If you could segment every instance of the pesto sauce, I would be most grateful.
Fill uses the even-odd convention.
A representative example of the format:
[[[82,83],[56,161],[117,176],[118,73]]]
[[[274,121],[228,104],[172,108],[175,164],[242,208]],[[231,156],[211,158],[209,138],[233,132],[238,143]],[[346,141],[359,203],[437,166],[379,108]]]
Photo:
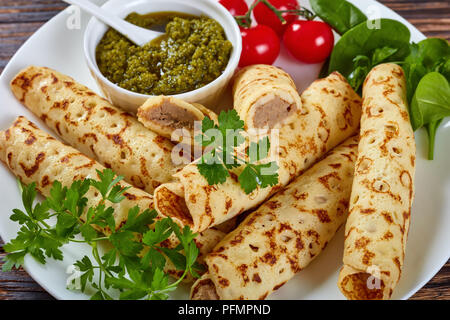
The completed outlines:
[[[136,25],[146,28],[165,26],[166,34],[141,47],[137,46],[112,28],[107,31],[96,48],[96,58],[99,69],[106,78],[123,88],[139,93],[153,95],[171,95],[191,91],[202,87],[219,77],[227,66],[232,49],[232,43],[227,40],[223,29],[217,21],[206,17],[200,17],[174,12],[161,12],[142,15],[133,12],[124,19]]]

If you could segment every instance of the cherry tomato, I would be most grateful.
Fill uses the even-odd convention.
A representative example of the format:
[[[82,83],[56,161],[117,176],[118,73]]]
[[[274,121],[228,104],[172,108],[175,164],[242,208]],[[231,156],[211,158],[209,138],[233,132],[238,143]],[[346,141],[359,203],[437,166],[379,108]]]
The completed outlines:
[[[285,45],[289,52],[297,59],[306,63],[318,63],[323,61],[330,56],[334,45],[334,36],[331,27],[326,23],[319,21],[307,21],[299,20],[291,23],[287,28],[284,34],[283,39]]]
[[[223,5],[233,16],[237,16],[244,15],[246,14],[248,10],[248,6],[244,0],[220,0],[219,3]]]
[[[257,4],[253,11],[255,19],[258,23],[271,27],[280,37],[290,22],[291,23],[297,19],[297,15],[286,13],[281,14],[286,21],[286,24],[282,24],[282,23],[275,13],[263,3],[261,2]],[[273,6],[279,10],[296,10],[301,9],[297,1],[298,0],[268,0]]]
[[[280,40],[276,33],[269,27],[262,25],[258,25],[253,27],[245,29],[241,29],[242,41],[242,52],[239,64],[240,67],[242,67],[254,64],[272,64],[278,56],[280,51]]]

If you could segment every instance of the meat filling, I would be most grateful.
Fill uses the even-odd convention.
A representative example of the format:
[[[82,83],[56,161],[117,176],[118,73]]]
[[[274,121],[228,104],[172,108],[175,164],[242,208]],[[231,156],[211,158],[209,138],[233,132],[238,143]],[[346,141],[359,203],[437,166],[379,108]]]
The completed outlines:
[[[144,119],[148,121],[155,122],[164,127],[169,127],[173,129],[184,128],[190,130],[194,128],[194,122],[200,120],[193,114],[184,108],[164,99],[161,105],[144,110],[140,109],[140,116]]]
[[[205,280],[200,280],[193,289],[191,300],[220,300],[220,298],[217,293],[216,290],[214,283],[209,279],[203,279]]]
[[[297,111],[297,107],[296,103],[292,104],[282,99],[278,96],[274,96],[272,99],[264,103],[260,103],[257,107],[253,121],[254,126],[258,128],[262,128],[267,126],[270,128],[272,128],[277,124],[283,121],[292,115]]]

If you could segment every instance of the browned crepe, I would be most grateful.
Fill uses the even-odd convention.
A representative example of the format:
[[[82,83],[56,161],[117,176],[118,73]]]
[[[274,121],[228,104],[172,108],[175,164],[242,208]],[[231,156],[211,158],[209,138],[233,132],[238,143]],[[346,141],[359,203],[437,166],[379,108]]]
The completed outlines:
[[[29,184],[35,181],[38,191],[45,196],[49,196],[53,181],[58,180],[64,186],[70,186],[74,180],[82,180],[86,178],[98,179],[96,170],[103,171],[105,167],[71,147],[64,144],[50,136],[24,117],[18,117],[12,126],[5,131],[0,131],[0,158],[23,183]],[[114,216],[117,228],[126,221],[129,209],[137,205],[143,210],[148,209],[153,209],[153,197],[144,191],[137,188],[131,188],[124,194],[126,198],[120,203],[111,205],[115,210]],[[88,206],[96,206],[101,200],[101,195],[92,188],[86,195],[88,199]],[[131,186],[123,181],[119,183],[123,187]]]
[[[191,293],[193,299],[264,299],[271,293],[279,288],[318,256],[346,219],[358,144],[358,137],[352,137],[329,153],[325,159],[319,162],[287,186],[285,190],[278,193],[252,213],[231,233],[226,236],[205,259],[209,271],[193,285]]]
[[[244,121],[247,128],[262,128],[267,127],[271,128],[280,127],[291,122],[295,119],[296,112],[300,110],[302,106],[302,102],[292,79],[288,74],[279,68],[269,65],[253,65],[240,70],[235,79],[233,88],[234,102],[235,108],[239,115]]]
[[[74,180],[81,180],[87,178],[98,179],[96,170],[102,171],[106,168],[75,149],[62,143],[38,128],[37,126],[23,117],[19,117],[10,128],[5,131],[0,131],[0,158],[7,166],[23,183],[28,184],[35,182],[39,192],[45,196],[49,196],[54,180],[60,181],[63,186],[69,187]],[[141,189],[132,187],[124,193],[125,199],[116,204],[108,203],[115,210],[114,216],[117,229],[126,222],[129,209],[137,205],[142,211],[146,209],[153,209],[153,197]],[[215,228],[209,229],[199,234],[195,240],[199,251],[199,262],[202,263],[205,255],[225,236],[225,232],[231,229],[233,225],[227,226],[220,226],[223,231]],[[101,195],[92,187],[86,194],[88,200],[87,207],[96,206],[101,202]],[[168,247],[176,247],[179,243],[174,235],[163,244]],[[168,264],[166,270],[170,274],[177,276],[180,272],[175,270],[174,265]],[[111,230],[98,228],[102,233],[109,234]],[[121,181],[120,186],[125,187],[131,187],[128,183]],[[157,219],[166,218],[162,214]]]
[[[195,163],[189,164],[174,175],[175,181],[161,185],[155,192],[155,208],[161,213],[181,220],[195,231],[201,231],[230,219],[243,212],[255,208],[273,194],[281,189],[330,150],[356,132],[359,125],[361,106],[361,100],[341,75],[333,72],[329,77],[315,81],[302,95],[302,110],[297,111],[293,122],[280,128],[279,135],[279,151],[278,155],[272,150],[268,160],[276,161],[279,167],[279,183],[275,186],[262,189],[258,188],[248,195],[242,190],[237,178],[240,168],[231,172],[229,177],[224,184],[210,186],[207,181],[199,172]]]
[[[363,113],[361,121],[361,136],[350,204],[350,213],[346,226],[346,240],[343,260],[344,264],[339,277],[338,285],[343,294],[349,299],[389,299],[400,277],[404,260],[405,248],[410,221],[410,216],[414,190],[415,156],[415,141],[409,118],[406,100],[406,84],[402,68],[394,64],[384,64],[376,67],[370,72],[365,81],[363,91]]]
[[[127,182],[152,194],[154,189],[161,184],[171,180],[171,175],[176,172],[176,168],[172,161],[171,154],[173,144],[167,139],[147,129],[132,116],[113,106],[107,101],[73,79],[56,71],[47,68],[30,66],[19,73],[11,82],[11,88],[15,96],[29,109],[40,118],[65,141],[89,157],[98,161],[106,167],[110,167],[117,173],[124,176]]]

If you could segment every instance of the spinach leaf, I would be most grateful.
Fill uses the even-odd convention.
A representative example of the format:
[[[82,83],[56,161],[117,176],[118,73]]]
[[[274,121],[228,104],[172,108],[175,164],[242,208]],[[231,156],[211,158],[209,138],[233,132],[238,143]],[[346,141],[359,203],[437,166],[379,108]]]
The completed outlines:
[[[377,64],[381,56],[385,56],[384,62],[402,61],[410,54],[410,33],[407,27],[400,22],[389,19],[380,19],[380,29],[375,29],[369,28],[370,23],[362,23],[354,27],[344,34],[336,44],[330,59],[329,72],[338,71],[347,78],[355,71],[355,64],[354,59],[359,56],[365,56],[372,59],[376,56]],[[392,52],[396,50],[392,55],[387,55]]]
[[[375,50],[372,57],[372,65],[374,66],[379,64],[385,61],[390,57],[395,54],[398,50],[398,48],[392,48],[385,46],[384,47],[375,49]]]
[[[348,81],[351,86],[356,90],[361,86],[366,76],[370,70],[371,64],[371,59],[364,55],[357,55],[353,60],[354,65],[354,69],[350,75],[348,77]]]
[[[359,55],[353,59],[354,65],[354,69],[350,75],[348,76],[348,80],[351,86],[357,91],[358,91],[364,81],[365,77],[370,71],[373,67],[385,61],[390,57],[395,54],[398,50],[397,48],[384,47],[376,49],[370,58],[364,55]]]
[[[447,57],[446,62],[444,59],[443,61],[438,63],[435,70],[445,76],[448,81],[450,81],[450,57]]]
[[[450,116],[450,85],[446,78],[438,72],[430,72],[421,79],[413,97],[410,109],[410,116],[413,129],[416,130],[421,127],[425,126],[429,136],[429,149],[428,158],[432,161],[434,152],[434,142],[436,130],[443,118]]]
[[[446,40],[435,38],[430,38],[421,41],[417,44],[414,43],[410,45],[411,50],[409,55],[405,60],[403,64],[403,68],[405,72],[405,76],[407,81],[407,90],[408,100],[410,103],[420,79],[421,80],[427,73],[434,71],[440,72],[442,74],[450,81],[450,46]]]
[[[359,9],[349,2],[344,0],[310,0],[310,4],[313,10],[322,20],[326,22],[341,35],[342,35],[349,30],[355,26],[367,20],[367,18],[364,13],[359,10]]]
[[[412,46],[416,47],[416,50],[411,50],[411,54],[407,57],[406,56],[405,62],[410,63],[422,63],[428,70],[433,69],[438,61],[445,57],[449,58],[450,54],[450,47],[448,41],[443,39],[435,38],[429,38],[421,41],[417,44],[412,44]]]

